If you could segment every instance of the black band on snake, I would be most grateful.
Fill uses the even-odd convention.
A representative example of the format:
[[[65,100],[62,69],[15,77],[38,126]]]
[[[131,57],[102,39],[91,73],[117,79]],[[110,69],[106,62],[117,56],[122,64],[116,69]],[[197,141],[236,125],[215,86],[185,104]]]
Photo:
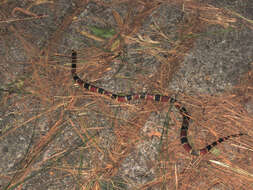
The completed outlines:
[[[142,99],[155,101],[160,102],[164,102],[175,103],[177,100],[171,97],[158,94],[153,95],[149,94],[145,94],[123,95],[125,96],[115,94],[103,89],[90,84],[84,81],[77,75],[76,71],[77,55],[76,51],[72,50],[72,68],[71,70],[72,76],[74,80],[80,87],[92,92],[102,94],[107,96],[119,102],[126,102],[131,100]],[[211,149],[220,143],[234,137],[237,137],[245,134],[242,133],[236,134],[220,138],[212,143],[201,149],[196,149],[198,150],[193,149],[188,140],[187,133],[189,126],[190,119],[189,114],[185,108],[176,104],[175,106],[179,111],[183,118],[180,134],[181,143],[183,147],[186,151],[192,155],[198,156],[207,154]]]

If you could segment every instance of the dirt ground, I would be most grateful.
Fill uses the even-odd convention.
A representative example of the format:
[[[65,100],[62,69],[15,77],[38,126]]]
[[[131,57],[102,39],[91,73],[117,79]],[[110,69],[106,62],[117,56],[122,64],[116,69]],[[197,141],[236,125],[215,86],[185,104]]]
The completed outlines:
[[[1,0],[0,5],[0,66],[0,190],[21,189],[27,190],[66,189],[99,189],[103,190],[140,189],[154,190],[167,189],[207,189],[212,190],[253,189],[253,95],[253,0],[95,0]],[[231,139],[216,146],[204,156],[194,156],[185,151],[180,141],[180,132],[182,117],[173,104],[149,101],[135,100],[125,103],[120,103],[102,95],[87,91],[74,83],[71,74],[71,55],[73,49],[77,52],[77,72],[82,79],[115,94],[123,95],[145,93],[167,95],[175,98],[188,110],[191,120],[187,139],[195,149],[202,148],[222,137],[233,134],[246,133],[240,137]]]

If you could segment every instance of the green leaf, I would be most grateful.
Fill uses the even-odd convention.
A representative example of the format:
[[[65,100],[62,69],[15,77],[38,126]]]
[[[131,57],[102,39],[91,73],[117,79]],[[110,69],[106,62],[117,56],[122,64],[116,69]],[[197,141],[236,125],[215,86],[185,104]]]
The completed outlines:
[[[91,31],[93,34],[94,35],[101,38],[105,38],[107,39],[113,37],[116,33],[116,32],[114,28],[101,28],[94,26],[88,26],[88,27]]]

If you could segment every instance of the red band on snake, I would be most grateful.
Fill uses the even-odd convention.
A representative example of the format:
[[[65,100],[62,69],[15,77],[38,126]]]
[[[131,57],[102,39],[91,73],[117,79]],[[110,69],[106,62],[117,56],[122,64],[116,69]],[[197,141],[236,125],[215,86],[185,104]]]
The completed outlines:
[[[153,95],[151,94],[145,94],[123,95],[125,96],[115,94],[106,90],[102,88],[97,87],[91,84],[84,81],[77,75],[76,71],[77,55],[76,51],[72,50],[72,68],[71,70],[72,76],[74,80],[80,87],[92,92],[102,94],[107,96],[119,102],[127,102],[127,101],[140,99],[149,100],[160,102],[164,102],[175,103],[177,100],[171,97],[158,94]],[[201,149],[196,149],[198,150],[193,149],[188,140],[187,134],[189,126],[190,120],[189,114],[185,108],[186,107],[184,107],[177,104],[175,106],[179,111],[182,116],[182,123],[180,133],[181,144],[186,151],[192,155],[198,156],[207,154],[211,149],[220,143],[221,143],[231,138],[232,138],[244,135],[243,133],[235,134],[227,136],[220,138],[212,143]]]

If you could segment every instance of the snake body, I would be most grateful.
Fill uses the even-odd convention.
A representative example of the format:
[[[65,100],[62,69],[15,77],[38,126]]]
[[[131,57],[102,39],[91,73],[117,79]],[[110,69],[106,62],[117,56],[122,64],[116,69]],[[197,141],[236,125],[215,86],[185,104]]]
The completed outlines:
[[[158,94],[153,95],[151,94],[144,94],[122,95],[118,95],[101,88],[95,86],[82,80],[76,73],[77,55],[76,51],[72,50],[72,67],[71,71],[73,79],[80,87],[85,89],[91,92],[102,94],[111,98],[119,102],[127,102],[131,100],[135,100],[140,99],[155,101],[160,102],[165,102],[174,103],[178,101],[176,99],[169,96],[162,95]],[[182,116],[182,123],[180,133],[180,137],[181,143],[186,152],[190,153],[192,155],[198,156],[202,156],[208,153],[212,148],[225,141],[231,138],[232,138],[244,135],[243,133],[235,134],[227,136],[220,138],[212,143],[201,149],[193,149],[188,140],[187,134],[189,126],[190,120],[190,115],[184,107],[177,104],[175,104],[175,106]]]

